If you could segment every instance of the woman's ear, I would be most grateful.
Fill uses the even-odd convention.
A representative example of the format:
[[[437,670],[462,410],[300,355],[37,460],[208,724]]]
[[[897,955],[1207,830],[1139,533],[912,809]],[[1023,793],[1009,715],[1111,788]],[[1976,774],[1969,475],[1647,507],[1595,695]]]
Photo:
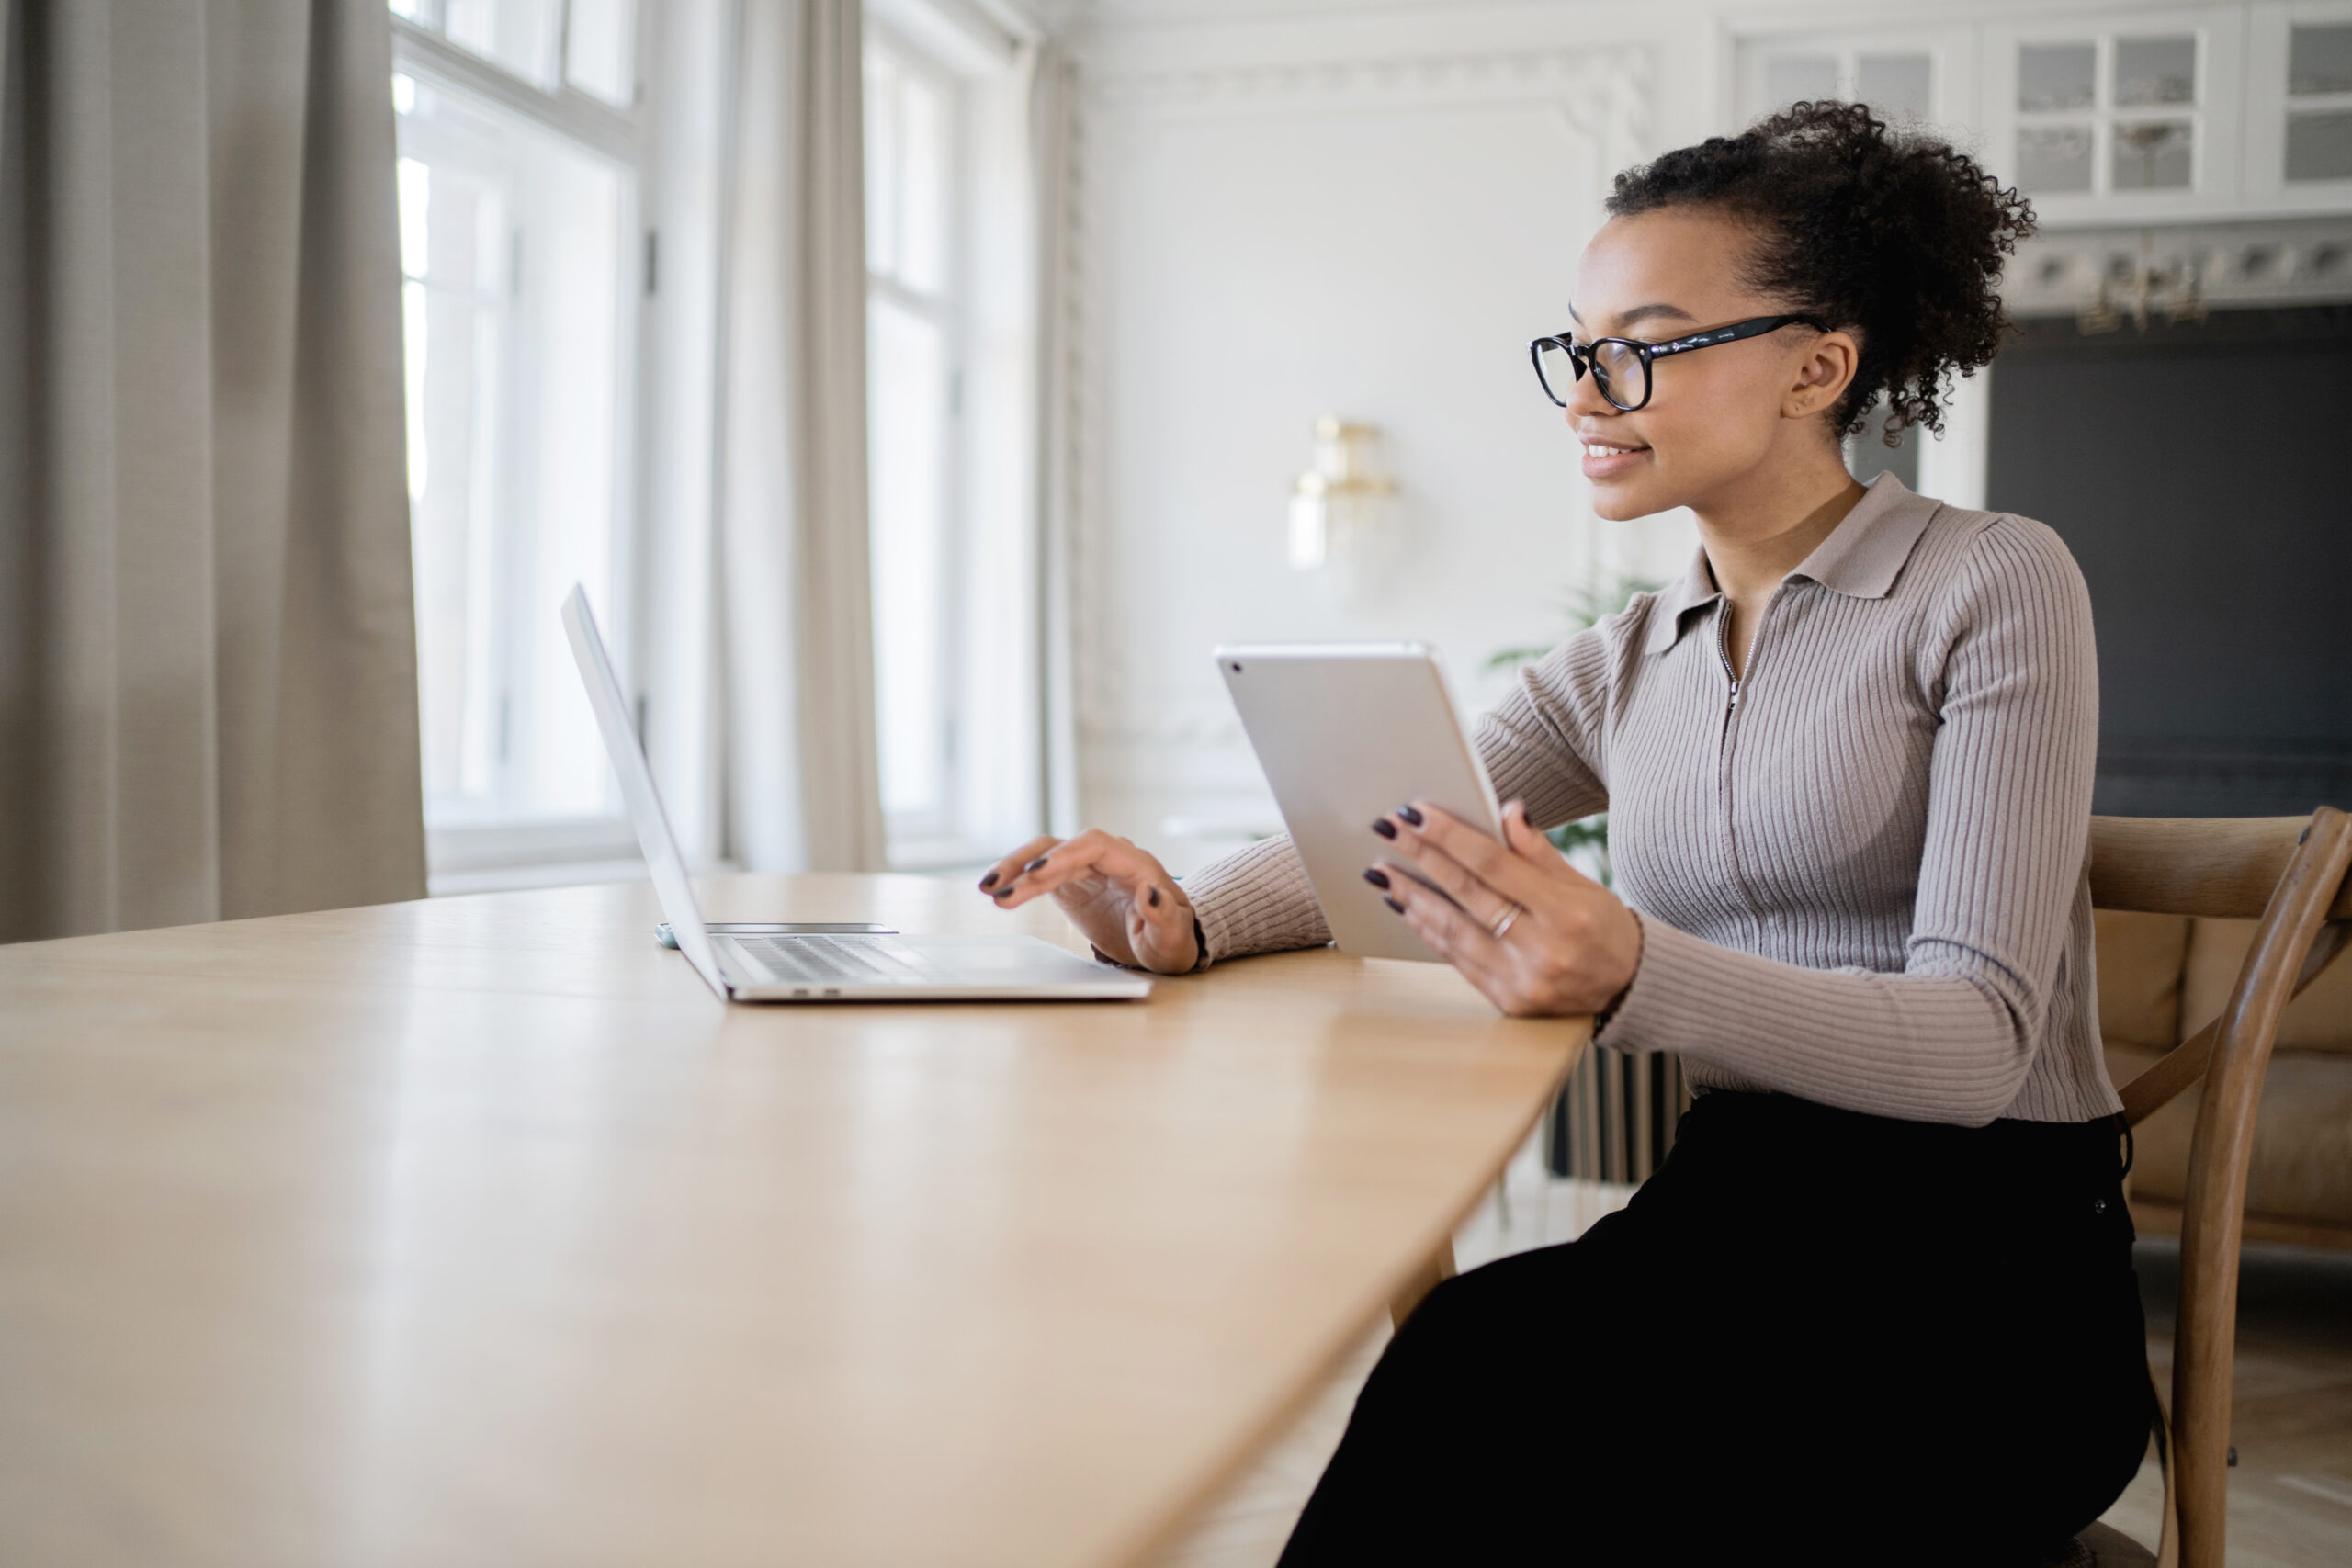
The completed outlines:
[[[1808,345],[1783,401],[1783,418],[1807,420],[1834,407],[1843,397],[1859,369],[1860,344],[1851,333],[1839,329],[1823,333]]]

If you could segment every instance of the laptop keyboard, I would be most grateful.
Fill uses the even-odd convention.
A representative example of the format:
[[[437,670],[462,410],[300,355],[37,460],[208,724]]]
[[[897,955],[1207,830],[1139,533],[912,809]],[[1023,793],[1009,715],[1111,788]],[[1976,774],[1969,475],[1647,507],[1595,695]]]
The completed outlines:
[[[811,934],[739,937],[735,939],[740,948],[766,968],[778,982],[823,984],[905,982],[928,978],[928,973],[895,944],[881,939]]]

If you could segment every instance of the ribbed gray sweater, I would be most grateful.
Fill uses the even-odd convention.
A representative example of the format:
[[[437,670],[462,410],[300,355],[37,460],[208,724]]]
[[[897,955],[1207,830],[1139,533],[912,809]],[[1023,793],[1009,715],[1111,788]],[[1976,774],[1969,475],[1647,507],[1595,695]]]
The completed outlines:
[[[1499,799],[1521,798],[1540,828],[1608,809],[1618,893],[1644,919],[1638,974],[1600,1038],[1622,1051],[1679,1051],[1695,1087],[1770,1089],[1874,1114],[1973,1125],[1996,1118],[2083,1122],[2120,1109],[2099,1053],[2085,852],[2097,735],[2097,672],[2088,593],[2066,547],[2041,523],[1946,506],[1884,477],[1776,592],[1760,616],[1743,681],[1734,683],[1723,645],[1726,611],[1702,551],[1680,581],[1554,649],[1479,726],[1476,739]],[[1185,879],[1213,961],[1330,940],[1303,867],[1286,838],[1256,844]]]

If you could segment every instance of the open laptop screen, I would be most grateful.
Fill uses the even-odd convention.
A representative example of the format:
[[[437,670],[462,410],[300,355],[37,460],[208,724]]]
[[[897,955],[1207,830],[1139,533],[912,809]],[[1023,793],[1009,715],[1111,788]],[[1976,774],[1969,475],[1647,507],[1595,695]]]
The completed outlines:
[[[582,586],[575,585],[562,604],[561,618],[610,759],[621,783],[626,804],[666,919],[682,952],[722,998],[730,993],[694,896],[684,859],[679,852],[639,740],[628,718],[628,707]]]

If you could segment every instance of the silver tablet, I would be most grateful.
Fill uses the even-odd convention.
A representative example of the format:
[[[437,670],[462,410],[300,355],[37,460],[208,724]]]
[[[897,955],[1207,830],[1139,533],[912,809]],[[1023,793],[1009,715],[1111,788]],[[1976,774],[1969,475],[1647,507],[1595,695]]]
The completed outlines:
[[[1433,650],[1419,643],[1225,645],[1216,650],[1218,666],[1340,948],[1357,956],[1439,959],[1389,908],[1362,874],[1383,858],[1384,842],[1370,829],[1376,818],[1416,798],[1434,803],[1498,838],[1498,812],[1487,774],[1453,709]]]

